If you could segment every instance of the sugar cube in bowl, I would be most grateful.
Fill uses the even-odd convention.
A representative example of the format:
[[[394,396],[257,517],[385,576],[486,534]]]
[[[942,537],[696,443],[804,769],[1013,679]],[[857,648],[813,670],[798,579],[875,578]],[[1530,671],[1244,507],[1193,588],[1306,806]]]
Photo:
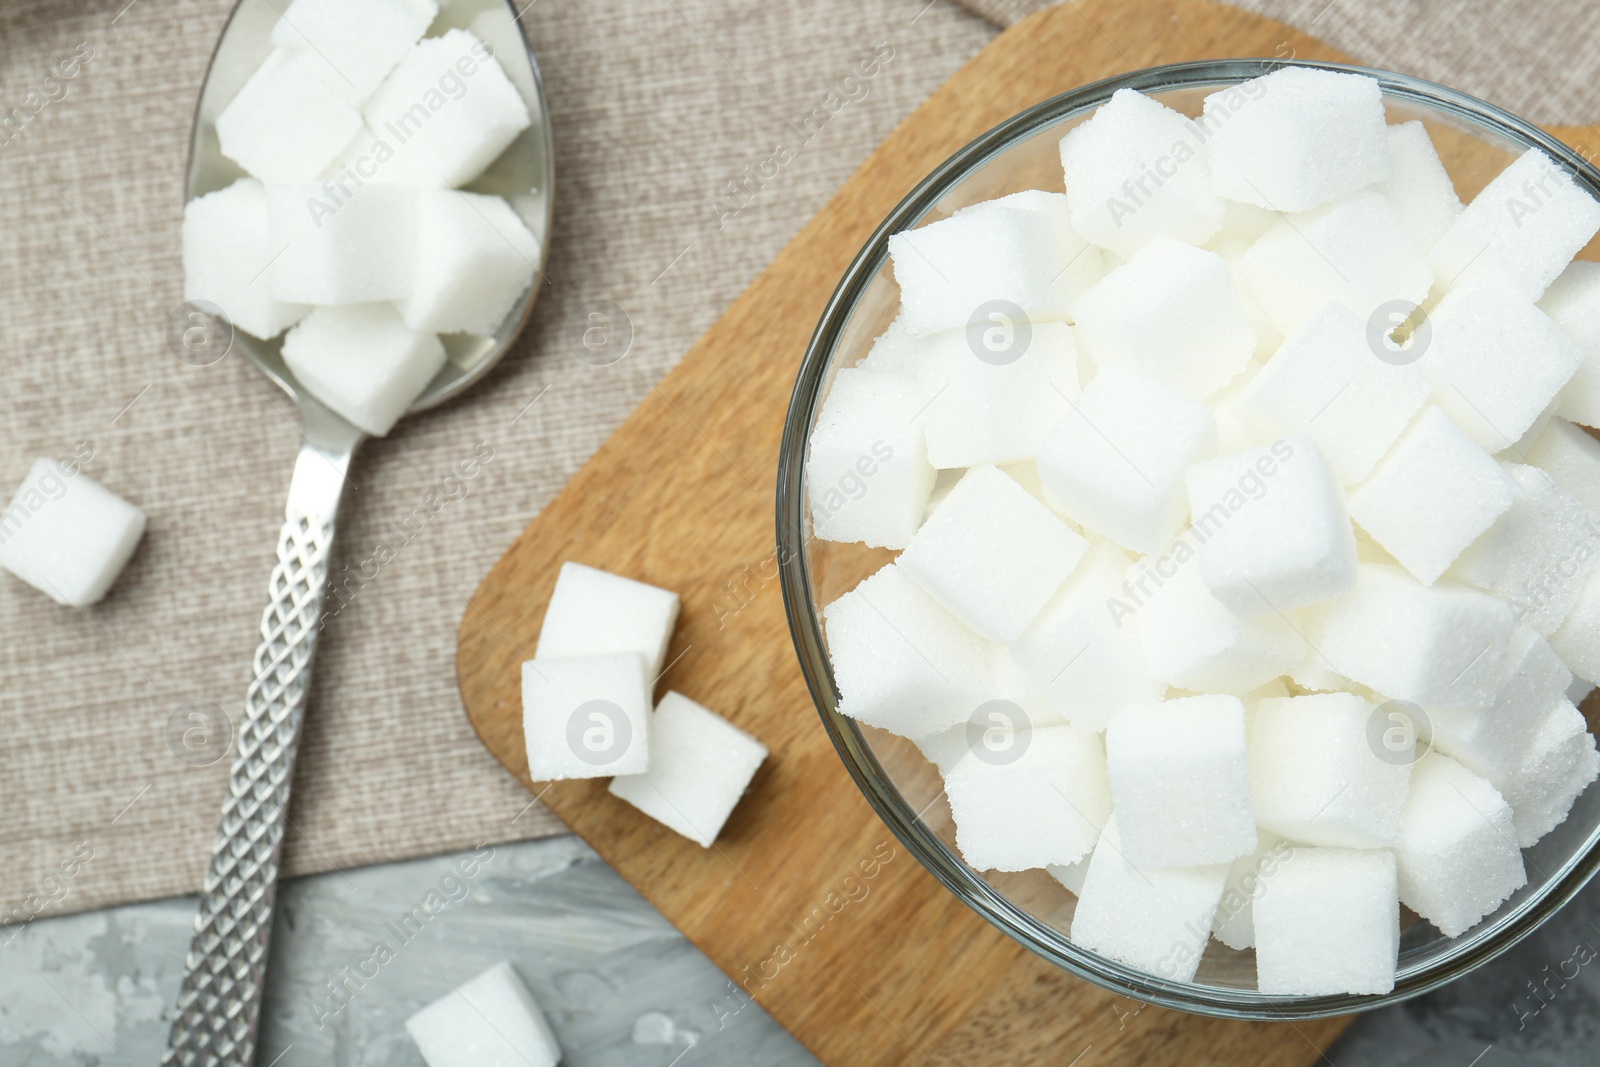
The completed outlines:
[[[1600,666],[1600,440],[1588,428],[1600,302],[1583,267],[1564,268],[1600,228],[1600,172],[1530,124],[1452,90],[1391,73],[1327,65],[1227,60],[1144,70],[1063,94],[979,138],[909,193],[858,256],[812,340],[790,410],[779,474],[779,560],[795,646],[828,733],[871,804],[925,866],[999,930],[1065,970],[1137,1000],[1226,1017],[1281,1018],[1335,1015],[1417,995],[1506,949],[1569,899],[1600,866],[1600,752],[1583,709]],[[1082,738],[1049,800],[1073,818],[1001,818],[994,802],[1032,789],[1041,753],[1066,736]],[[1032,390],[1015,389],[1033,337],[1075,355],[1075,378],[1041,374]],[[898,398],[860,409],[849,435],[813,432],[837,381],[853,395]],[[871,460],[850,483],[849,510],[897,517],[895,530],[838,522],[838,470],[854,469],[852,450]],[[1529,228],[1500,220],[1522,175],[1547,178]],[[881,441],[925,472],[914,484],[870,449]],[[1510,339],[1528,341],[1528,374],[1492,354]],[[1351,903],[1337,926],[1317,923],[1335,900]],[[960,381],[959,403],[939,399],[939,386]]]

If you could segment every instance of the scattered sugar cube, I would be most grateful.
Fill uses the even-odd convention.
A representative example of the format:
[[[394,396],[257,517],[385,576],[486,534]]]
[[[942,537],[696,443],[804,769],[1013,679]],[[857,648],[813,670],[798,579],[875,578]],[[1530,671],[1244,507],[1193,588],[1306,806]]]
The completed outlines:
[[[984,329],[944,333],[920,340],[916,359],[917,403],[906,421],[910,429],[921,428],[929,462],[938,469],[1020,461],[1033,456],[1049,432],[1080,394],[1078,359],[1072,328],[1062,322],[1014,322],[998,312]]]
[[[1578,500],[1590,516],[1600,516],[1600,442],[1581,428],[1564,419],[1553,419],[1541,433],[1524,450],[1522,460],[1545,471],[1560,489]]]
[[[1207,135],[1213,186],[1221,196],[1275,210],[1301,213],[1387,178],[1388,158],[1384,105],[1379,84],[1371,77],[1300,67],[1287,67],[1207,96],[1200,125]]]
[[[409,295],[416,275],[415,191],[406,188],[373,184],[365,186],[348,199],[331,199],[322,185],[269,185],[266,190],[271,241],[275,249],[267,274],[271,295],[275,300],[320,305],[337,305],[398,300]]]
[[[1288,334],[1331,301],[1350,309],[1366,322],[1387,305],[1403,301],[1409,310],[1427,300],[1434,277],[1425,256],[1414,247],[1394,209],[1379,191],[1370,189],[1302,216],[1278,221],[1237,262],[1244,285],[1281,331]]]
[[[1410,769],[1410,751],[1374,750],[1369,733],[1376,707],[1354,694],[1337,692],[1259,701],[1250,738],[1250,786],[1256,821],[1263,827],[1292,840],[1311,845],[1357,848],[1391,847],[1398,843]]]
[[[1046,218],[1055,237],[1058,250],[1065,265],[1060,281],[1063,287],[1063,298],[1069,308],[1079,295],[1102,277],[1105,269],[1100,249],[1080,236],[1072,224],[1070,203],[1066,194],[1035,190],[1024,190],[960,210],[956,213],[983,208],[985,204],[1033,212]]]
[[[1517,487],[1511,477],[1442,410],[1429,405],[1366,480],[1352,490],[1347,500],[1350,516],[1419,580],[1428,585],[1440,577],[1457,557],[1512,505]]]
[[[475,179],[532,122],[525,102],[484,43],[467,30],[452,29],[438,37],[422,39],[408,51],[363,107],[364,120],[376,135],[391,145],[397,155],[390,166],[398,168],[415,185],[456,188]]]
[[[301,385],[346,420],[373,436],[384,436],[418,398],[445,364],[446,352],[436,335],[411,332],[391,304],[372,303],[318,308],[286,335],[282,348],[282,359]]]
[[[1211,923],[1228,877],[1229,863],[1183,868],[1159,868],[1132,864],[1122,850],[1115,816],[1106,824],[1092,854],[1071,925],[1070,939],[1081,947],[1166,980],[1182,982],[1192,981],[1209,939]]]
[[[1584,579],[1600,561],[1600,531],[1579,501],[1559,489],[1546,471],[1523,464],[1503,464],[1516,487],[1511,507],[1457,559],[1450,573],[1457,580],[1490,593],[1508,602],[1523,623],[1544,634],[1555,630],[1576,602]]]
[[[1393,207],[1415,248],[1425,253],[1433,248],[1462,212],[1462,206],[1453,184],[1422,122],[1414,120],[1386,126],[1388,175],[1377,187]]]
[[[90,478],[77,464],[37,458],[8,506],[0,514],[0,566],[62,605],[85,607],[103,598],[136,549],[146,526],[146,513]]]
[[[1591,571],[1588,577],[1584,579],[1578,597],[1560,626],[1548,636],[1548,642],[1574,676],[1600,684],[1600,572]]]
[[[1132,89],[1122,89],[1061,140],[1060,151],[1074,229],[1086,238],[1128,260],[1153,237],[1163,235],[1198,245],[1211,238],[1223,221],[1224,203],[1212,190],[1204,137],[1190,118]]]
[[[1360,850],[1294,846],[1253,905],[1258,990],[1262,993],[1306,996],[1342,993],[1381,994],[1393,990],[1400,936],[1395,856],[1387,850]]]
[[[1429,752],[1413,767],[1410,793],[1406,801],[1398,853],[1399,901],[1432,923],[1446,936],[1455,937],[1473,926],[1527,881],[1509,806],[1491,784],[1441,753]]]
[[[1539,301],[1538,307],[1554,321],[1578,344],[1583,358],[1573,376],[1563,388],[1556,404],[1556,414],[1567,420],[1588,426],[1600,425],[1600,263],[1587,260],[1574,260],[1548,287]]]
[[[1086,355],[1101,367],[1122,366],[1137,370],[1192,399],[1203,400],[1222,388],[1250,363],[1257,343],[1244,306],[1235,290],[1229,265],[1218,255],[1161,235],[1150,239],[1127,263],[1113,270],[1078,299],[1073,308],[1076,332]]]
[[[1275,354],[1245,387],[1236,407],[1239,416],[1266,431],[1280,435],[1299,432],[1313,438],[1346,485],[1363,481],[1429,398],[1431,386],[1420,370],[1410,363],[1395,364],[1374,356],[1364,319],[1340,304],[1328,304],[1305,320],[1284,341]]]
[[[1600,775],[1600,755],[1583,715],[1568,702],[1555,706],[1539,726],[1520,767],[1504,784],[1503,795],[1513,809],[1513,821],[1519,847],[1530,847],[1566,819],[1576,798]]]
[[[915,740],[964,722],[988,696],[992,681],[989,645],[963,625],[905,574],[896,563],[889,564],[826,607],[823,616],[835,683],[840,693],[839,713]]]
[[[361,113],[329,91],[321,81],[283,49],[274,50],[215,119],[220,152],[265,183],[300,183],[314,181],[355,137],[362,126]]]
[[[972,751],[947,774],[945,786],[957,832],[957,846],[968,865],[978,870],[1020,871],[1052,864],[1071,864],[1088,854],[1111,811],[1111,799],[1106,783],[1104,750],[1099,738],[1063,724],[1018,732],[1003,762],[993,762]]]
[[[1127,705],[1114,714],[1106,730],[1106,755],[1111,794],[1121,834],[1121,848],[1129,861],[1139,866],[1180,867],[1227,862],[1253,851],[1257,846],[1243,705],[1236,696],[1205,695]]]
[[[1424,587],[1398,566],[1360,563],[1353,589],[1310,612],[1307,642],[1322,655],[1329,668],[1388,697],[1427,706],[1486,707],[1492,703],[1500,683],[1505,652],[1517,622],[1507,605],[1481,592],[1446,582]]]
[[[1489,452],[1499,452],[1522,438],[1575,372],[1584,357],[1577,343],[1530,301],[1491,275],[1448,292],[1428,318],[1432,337],[1417,364],[1435,383],[1435,402]],[[1516,359],[1508,359],[1506,352],[1517,352]]]
[[[556,1067],[563,1052],[540,1008],[510,963],[501,961],[410,1016],[404,1025],[428,1067]]]
[[[914,420],[922,401],[913,382],[902,375],[848,367],[836,375],[812,432],[807,470],[813,530],[820,539],[845,542],[860,541],[874,547],[905,548],[922,522],[935,481],[935,472],[928,462],[923,434]]]
[[[1502,273],[1525,298],[1535,301],[1600,228],[1600,206],[1560,165],[1538,149],[1528,149],[1494,178],[1462,212],[1429,254],[1441,285],[1453,290],[1471,283],[1483,273]]]
[[[679,598],[676,593],[569,560],[563,563],[543,619],[535,652],[535,659],[630,653],[643,657],[651,683],[661,672],[679,609]]]
[[[1039,322],[1068,319],[1067,253],[1057,242],[1053,226],[1040,224],[1039,213],[991,203],[970,207],[950,217],[889,237],[889,251],[908,330],[915,336],[967,328],[977,319],[979,331],[989,327],[988,312]]]
[[[1090,547],[1074,571],[1020,638],[1009,647],[1018,664],[1036,681],[1039,693],[1057,713],[1085,732],[1102,732],[1113,713],[1124,704],[1156,699],[1165,687],[1149,675],[1132,626],[1121,626],[1106,608],[1110,599],[1125,595],[1122,586],[1131,560],[1112,542],[1098,541]]]
[[[1255,852],[1235,859],[1230,865],[1226,883],[1213,920],[1212,933],[1221,942],[1231,948],[1241,951],[1254,947],[1253,903],[1267,888],[1283,859],[1292,854],[1293,846],[1273,833],[1258,828],[1258,844]]]
[[[1276,611],[1247,618],[1236,616],[1209,591],[1188,540],[1180,540],[1166,553],[1146,559],[1129,574],[1134,598],[1116,601],[1115,610],[1120,621],[1132,616],[1150,675],[1170,685],[1195,692],[1244,694],[1287,672],[1304,659],[1307,645],[1288,616]]]
[[[1088,542],[1012,479],[993,466],[972,467],[921,527],[897,560],[900,569],[972,629],[991,640],[1006,642],[1020,637],[1088,549]]]
[[[279,301],[271,295],[265,273],[278,248],[271,243],[266,193],[261,183],[252,178],[241,178],[230,186],[195,199],[185,205],[182,235],[185,301],[206,301],[221,309],[233,326],[261,339],[271,339],[310,313],[309,305]]]
[[[1200,542],[1201,573],[1213,595],[1237,615],[1252,615],[1295,608],[1335,595],[1354,584],[1357,564],[1356,548],[1341,484],[1311,438],[1296,436],[1196,463],[1186,473],[1194,535]]]
[[[607,654],[531,660],[522,664],[523,721],[530,777],[535,781],[641,774],[650,768],[650,738],[651,680],[645,659],[636,653]]]
[[[716,713],[678,693],[668,691],[656,708],[649,725],[649,769],[641,773],[615,777],[607,790],[670,829],[709,849],[768,753],[766,746]]]
[[[1069,518],[1133,551],[1147,553],[1163,549],[1185,520],[1186,506],[1183,474],[1189,464],[1214,453],[1216,421],[1206,406],[1185,397],[1149,377],[1115,365],[1102,369],[1040,447],[1036,464],[1047,495]]]
[[[407,297],[398,305],[408,325],[419,331],[440,333],[467,332],[492,336],[534,282],[540,244],[505,199],[451,190],[424,190],[417,195],[414,247],[415,271]]]
[[[423,34],[439,11],[435,0],[296,0],[289,4],[272,30],[272,44],[286,51],[317,76],[332,93],[355,108],[361,105]]]
[[[1498,787],[1511,779],[1527,757],[1545,721],[1556,711],[1556,705],[1566,703],[1566,692],[1573,678],[1546,641],[1536,632],[1524,625],[1511,636],[1502,670],[1504,675],[1491,706],[1479,709],[1435,707],[1428,709],[1431,745]]]

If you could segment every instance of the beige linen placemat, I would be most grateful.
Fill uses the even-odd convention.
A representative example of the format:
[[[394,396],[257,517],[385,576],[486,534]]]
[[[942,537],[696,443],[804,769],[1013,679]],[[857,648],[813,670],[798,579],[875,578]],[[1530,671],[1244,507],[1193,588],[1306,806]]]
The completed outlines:
[[[366,560],[380,540],[404,545],[327,627],[308,719],[285,853],[289,874],[345,867],[561,829],[478,745],[454,687],[454,635],[467,595],[510,541],[733,298],[901,118],[995,34],[995,24],[946,0],[820,0],[805,4],[669,0],[535,0],[522,16],[539,56],[554,115],[558,193],[548,281],[527,334],[503,366],[467,397],[366,446],[350,475],[338,565]],[[228,760],[180,759],[208,716],[238,715],[297,436],[290,404],[236,356],[208,368],[182,364],[164,344],[167,315],[181,300],[179,226],[189,118],[211,48],[231,6],[224,0],[6,4],[0,25],[0,494],[20,481],[32,458],[92,447],[88,472],[150,512],[150,533],[108,601],[78,614],[0,575],[0,921],[195,890],[206,864]],[[1450,81],[1546,122],[1595,118],[1594,9],[1581,2],[1383,5],[1374,0],[1305,4],[1245,2],[1372,61]],[[729,200],[726,186],[766,158],[785,128],[837,89],[852,98],[756,195]],[[597,369],[572,355],[572,325],[606,304],[622,309],[632,346],[621,363]],[[396,532],[461,459],[489,448],[492,459],[414,532]],[[895,53],[866,83],[844,79],[880,40]],[[967,0],[995,22],[1034,8],[1016,0]],[[2,121],[16,107],[29,110],[26,125]]]

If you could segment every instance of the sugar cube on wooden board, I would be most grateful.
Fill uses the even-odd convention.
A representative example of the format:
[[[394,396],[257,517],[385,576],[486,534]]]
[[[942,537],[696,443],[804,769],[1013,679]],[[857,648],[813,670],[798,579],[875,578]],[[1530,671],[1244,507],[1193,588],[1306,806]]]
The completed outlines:
[[[130,559],[146,528],[146,513],[90,478],[78,464],[37,458],[8,506],[0,514],[0,566],[62,605],[85,607],[102,599]]]
[[[407,327],[391,303],[370,303],[318,308],[287,333],[281,350],[285,364],[314,396],[361,430],[380,436],[388,432],[444,366],[446,353],[437,335],[416,333]]]
[[[651,680],[644,657],[633,652],[529,660],[522,666],[523,725],[531,778],[537,781],[639,774],[650,769]]]
[[[653,711],[649,732],[650,766],[644,773],[615,776],[607,790],[674,831],[709,849],[768,753],[766,746],[716,713],[678,693],[669,691]]]
[[[543,619],[535,652],[535,659],[632,653],[643,658],[651,684],[661,674],[680,603],[677,593],[581,564],[570,561],[563,563]]]
[[[501,962],[461,984],[409,1017],[404,1025],[428,1067],[556,1067],[562,1056],[561,1048],[540,1008],[510,962]]]

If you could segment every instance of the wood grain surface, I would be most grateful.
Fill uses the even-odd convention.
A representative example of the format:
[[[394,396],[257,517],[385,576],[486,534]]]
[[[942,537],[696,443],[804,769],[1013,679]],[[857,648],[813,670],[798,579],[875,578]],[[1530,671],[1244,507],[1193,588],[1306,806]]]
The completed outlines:
[[[828,1064],[1283,1064],[1315,1064],[1349,1019],[1291,1023],[1226,1022],[1144,1006],[1070,977],[1005,938],[942,888],[892,836],[852,784],[818,720],[793,653],[776,578],[773,512],[779,436],[796,373],[823,306],[850,260],[877,224],[926,172],[974,137],[1017,111],[1078,85],[1132,69],[1192,59],[1255,56],[1344,59],[1312,38],[1246,12],[1193,0],[1084,0],[1038,13],[1002,34],[909,117],[769,266],[520,537],[477,589],[461,625],[457,673],[467,712],[487,748],[730,976],[728,997],[712,1009],[730,1027],[751,997]],[[764,741],[773,752],[712,850],[703,850],[606,794],[604,780],[535,784],[528,779],[520,721],[519,664],[530,657],[559,565],[570,558],[676,590],[684,607],[658,690],[675,689],[708,704]],[[1593,128],[1553,131],[1575,145],[1600,144]],[[1493,174],[1457,174],[1466,196]]]

